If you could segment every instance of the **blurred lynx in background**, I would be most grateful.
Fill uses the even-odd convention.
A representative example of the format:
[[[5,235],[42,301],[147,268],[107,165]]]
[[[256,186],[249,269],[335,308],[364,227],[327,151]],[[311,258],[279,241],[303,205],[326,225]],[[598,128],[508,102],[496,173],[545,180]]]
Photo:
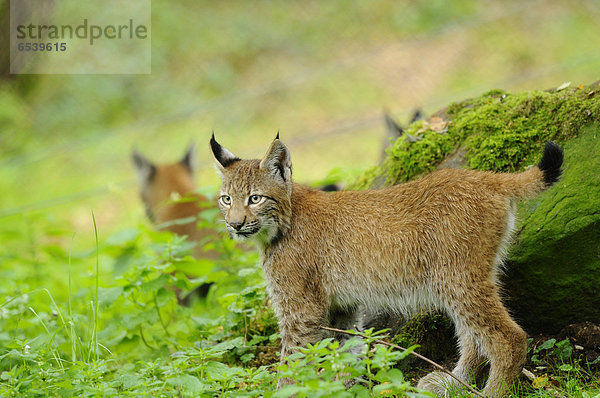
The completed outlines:
[[[193,254],[195,258],[202,258],[215,259],[219,256],[218,252],[205,250],[203,244],[207,242],[218,233],[208,228],[198,228],[198,214],[208,207],[213,207],[212,203],[204,196],[196,193],[196,185],[193,178],[195,149],[191,145],[182,159],[176,163],[160,165],[156,165],[134,150],[132,157],[137,172],[140,185],[140,194],[149,218],[158,228],[170,231],[181,236],[187,236],[188,240],[195,243]],[[176,289],[178,301],[183,304],[188,304],[190,295],[184,295],[182,291]],[[195,290],[201,297],[205,297],[211,284],[203,284]]]

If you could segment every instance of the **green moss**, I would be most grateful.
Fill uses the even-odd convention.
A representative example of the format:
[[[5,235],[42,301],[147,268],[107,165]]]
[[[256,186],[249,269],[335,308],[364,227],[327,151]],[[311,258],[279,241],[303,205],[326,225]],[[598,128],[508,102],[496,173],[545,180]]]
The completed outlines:
[[[454,330],[451,321],[446,317],[440,314],[419,314],[414,316],[403,325],[400,330],[392,339],[392,343],[399,345],[406,348],[416,344],[420,346],[417,351],[429,358],[437,361],[446,359],[454,354],[456,350],[456,342],[454,338]]]
[[[422,140],[411,143],[406,139],[401,137],[388,151],[388,155],[383,166],[387,168],[387,181],[394,181],[394,183],[406,182],[414,178],[423,173],[432,171],[446,156],[454,147],[455,143],[452,136],[446,133],[440,133],[429,130],[421,134]]]
[[[507,278],[505,284],[511,298],[509,305],[525,327],[531,331],[556,332],[565,325],[583,320],[600,322],[600,156],[600,128],[590,127],[582,130],[579,137],[564,144],[565,157],[564,172],[561,181],[544,194],[522,205],[519,214],[523,225],[520,232],[518,242],[511,252]]]
[[[561,143],[578,135],[579,130],[585,125],[600,122],[600,84],[595,83],[589,86],[569,88],[559,91],[534,91],[512,94],[497,90],[490,91],[479,97],[451,105],[441,113],[451,122],[446,132],[441,133],[424,128],[421,121],[412,124],[407,130],[407,134],[422,137],[421,141],[409,142],[403,135],[388,149],[386,158],[381,166],[370,170],[358,179],[352,189],[364,189],[378,185],[391,185],[408,181],[433,170],[451,152],[460,147],[465,148],[467,167],[475,169],[501,171],[515,171],[540,160],[542,143],[549,139]]]

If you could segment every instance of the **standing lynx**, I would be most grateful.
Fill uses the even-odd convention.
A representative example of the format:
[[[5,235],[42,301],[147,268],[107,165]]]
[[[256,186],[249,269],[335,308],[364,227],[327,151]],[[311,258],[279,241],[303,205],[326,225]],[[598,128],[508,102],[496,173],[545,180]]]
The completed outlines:
[[[319,327],[330,323],[335,312],[351,313],[361,306],[373,311],[382,309],[407,315],[417,310],[436,308],[446,312],[455,323],[461,356],[453,372],[466,382],[474,369],[487,359],[490,363],[490,373],[483,392],[488,396],[501,396],[518,375],[526,358],[526,334],[511,318],[499,298],[498,275],[515,223],[514,199],[532,197],[557,181],[561,173],[562,151],[555,143],[547,143],[540,163],[524,172],[511,174],[452,169],[439,170],[413,182],[378,190],[362,191],[323,192],[293,183],[290,153],[277,136],[262,160],[241,160],[216,142],[213,135],[210,144],[222,181],[219,202],[229,233],[236,239],[253,239],[258,243],[268,290],[278,319],[282,338],[282,360],[298,346],[313,343],[327,336]],[[458,387],[444,373],[434,372],[421,379],[419,386],[444,396],[446,389]]]

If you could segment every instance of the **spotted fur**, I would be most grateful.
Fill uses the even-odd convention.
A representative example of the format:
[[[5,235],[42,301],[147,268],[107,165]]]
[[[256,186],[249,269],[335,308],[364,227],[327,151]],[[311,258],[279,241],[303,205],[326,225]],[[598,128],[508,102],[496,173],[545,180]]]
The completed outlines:
[[[520,173],[509,174],[453,169],[440,170],[413,182],[378,190],[362,191],[324,192],[293,183],[289,150],[279,139],[274,140],[263,160],[241,160],[218,144],[212,137],[211,146],[222,181],[219,204],[230,234],[239,239],[253,239],[258,242],[268,291],[278,318],[282,337],[282,359],[294,351],[294,347],[314,343],[328,335],[318,326],[332,323],[332,314],[341,310],[346,313],[362,307],[374,312],[382,310],[408,315],[416,311],[435,308],[446,312],[455,323],[461,354],[454,372],[465,381],[484,360],[490,361],[490,374],[483,392],[488,396],[500,396],[519,374],[526,357],[526,334],[511,318],[499,298],[498,273],[511,238],[515,223],[514,200],[535,196],[547,187],[547,174],[559,175],[563,152],[556,146],[549,148],[552,156],[543,158],[544,171],[538,165]],[[421,379],[419,385],[442,396],[448,388],[456,388],[445,374],[433,373]]]

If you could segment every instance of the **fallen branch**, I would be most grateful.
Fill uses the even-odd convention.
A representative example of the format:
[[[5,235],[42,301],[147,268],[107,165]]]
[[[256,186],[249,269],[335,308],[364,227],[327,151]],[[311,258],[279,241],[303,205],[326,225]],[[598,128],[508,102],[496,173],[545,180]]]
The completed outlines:
[[[466,388],[472,393],[481,398],[485,398],[485,396],[463,381],[447,369],[426,357],[413,351],[410,351],[409,354],[414,356],[428,363],[443,372],[447,374],[451,377],[457,381]],[[321,329],[344,334],[361,337],[369,339],[371,337],[358,332],[356,332],[343,330],[335,328],[320,326]],[[378,339],[374,339],[373,342],[391,347],[398,349],[402,351],[407,351],[407,349],[395,344],[387,342],[383,340]]]

